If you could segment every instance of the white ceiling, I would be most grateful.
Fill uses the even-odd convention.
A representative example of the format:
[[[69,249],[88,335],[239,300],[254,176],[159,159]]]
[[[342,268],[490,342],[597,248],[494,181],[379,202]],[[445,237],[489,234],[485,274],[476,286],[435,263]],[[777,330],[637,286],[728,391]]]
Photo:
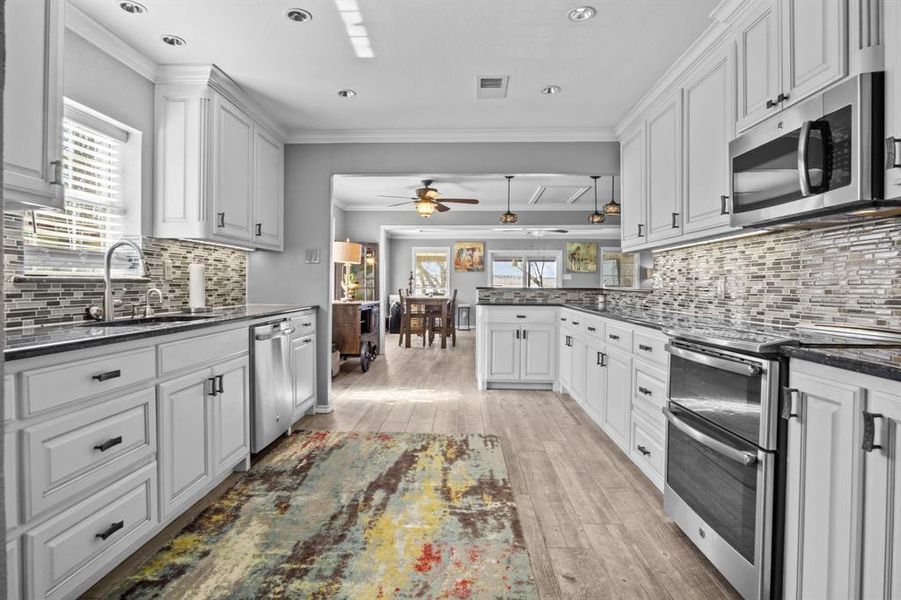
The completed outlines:
[[[357,0],[375,58],[357,58],[336,5],[349,0],[140,0],[149,10],[143,15],[127,14],[115,0],[71,0],[77,7],[159,64],[216,64],[253,95],[294,140],[328,141],[352,133],[428,131],[438,136],[465,131],[473,135],[520,131],[522,138],[602,139],[625,113],[705,28],[717,0],[589,0],[599,13],[594,19],[579,23],[568,21],[567,12],[584,0]],[[508,98],[500,100],[475,100],[476,78],[481,75],[510,75]],[[294,23],[283,15],[291,7],[303,7],[313,14],[312,22]],[[161,34],[175,34],[187,40],[187,46],[175,49],[160,42]],[[553,96],[540,95],[538,89],[549,84],[561,85],[562,92]],[[351,100],[338,98],[335,91],[350,87],[360,94]]]
[[[478,206],[449,204],[453,210],[486,210],[503,212],[506,206],[507,183],[503,175],[459,175],[410,174],[387,176],[357,175],[335,175],[333,182],[333,198],[338,206],[347,210],[413,210],[412,203],[394,208],[389,205],[405,202],[399,198],[381,198],[380,195],[397,195],[413,198],[423,179],[433,179],[432,187],[438,189],[440,197],[480,199]],[[593,210],[594,202],[591,178],[582,175],[546,174],[524,174],[515,176],[511,183],[511,206],[514,211],[552,211],[571,210],[584,212]],[[598,204],[603,205],[611,200],[611,176],[605,175],[598,180]],[[614,197],[620,201],[619,177],[615,178]]]

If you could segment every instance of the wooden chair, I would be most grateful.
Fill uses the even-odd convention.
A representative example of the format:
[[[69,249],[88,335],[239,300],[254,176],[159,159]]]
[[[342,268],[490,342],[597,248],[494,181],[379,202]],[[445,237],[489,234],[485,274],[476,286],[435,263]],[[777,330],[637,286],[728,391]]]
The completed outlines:
[[[402,289],[399,289],[401,312],[401,322],[399,340],[399,346],[403,346],[408,326],[412,335],[421,335],[425,347],[428,330],[428,323],[423,306],[409,303]]]
[[[431,346],[436,333],[451,337],[452,345],[456,347],[456,330],[455,317],[457,294],[456,288],[447,304],[447,319],[442,323],[441,312],[434,311],[429,313],[428,323],[429,345]]]

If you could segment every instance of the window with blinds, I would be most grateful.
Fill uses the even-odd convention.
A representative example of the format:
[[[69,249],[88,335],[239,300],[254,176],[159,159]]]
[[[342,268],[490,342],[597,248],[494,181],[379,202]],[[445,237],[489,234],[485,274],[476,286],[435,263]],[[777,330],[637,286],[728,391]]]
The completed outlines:
[[[63,159],[62,172],[65,201],[63,211],[33,211],[26,214],[23,226],[25,273],[35,275],[102,275],[105,251],[115,242],[126,237],[139,241],[129,227],[124,185],[126,160],[124,154],[130,133],[85,113],[82,119],[72,118],[69,110],[63,122]],[[135,276],[140,274],[136,259],[123,252],[112,266],[116,276]]]
[[[490,281],[492,287],[509,287],[518,288],[522,287],[551,288],[559,287],[560,253],[534,253],[510,251],[501,253],[490,253],[489,261],[490,269]]]

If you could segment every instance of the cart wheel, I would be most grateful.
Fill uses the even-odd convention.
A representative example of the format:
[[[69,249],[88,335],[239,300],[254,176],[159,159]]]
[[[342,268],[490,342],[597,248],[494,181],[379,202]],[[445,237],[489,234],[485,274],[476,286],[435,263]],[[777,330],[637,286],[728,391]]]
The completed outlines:
[[[361,349],[360,358],[360,365],[361,369],[364,373],[369,371],[371,360],[371,344],[367,342]]]
[[[371,360],[374,361],[379,355],[379,351],[378,346],[374,345],[372,345],[370,350],[371,356]]]

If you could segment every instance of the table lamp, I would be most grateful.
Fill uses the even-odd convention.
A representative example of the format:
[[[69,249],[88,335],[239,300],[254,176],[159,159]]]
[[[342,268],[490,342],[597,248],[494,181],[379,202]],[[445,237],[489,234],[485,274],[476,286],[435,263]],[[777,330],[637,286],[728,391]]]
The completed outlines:
[[[333,242],[333,263],[343,263],[343,273],[341,285],[344,292],[343,301],[348,302],[353,301],[353,295],[355,290],[358,286],[353,273],[350,269],[350,264],[361,264],[362,246],[360,243],[351,242],[348,238],[345,242],[337,241]]]

